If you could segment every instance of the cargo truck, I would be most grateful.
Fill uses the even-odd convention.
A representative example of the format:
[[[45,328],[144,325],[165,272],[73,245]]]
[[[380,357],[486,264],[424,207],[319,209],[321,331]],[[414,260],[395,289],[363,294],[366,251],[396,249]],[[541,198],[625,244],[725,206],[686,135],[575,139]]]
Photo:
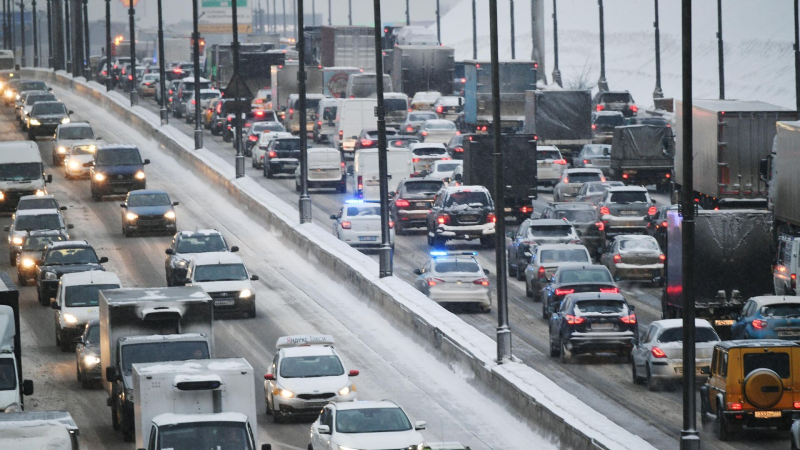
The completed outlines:
[[[284,118],[288,104],[288,100],[290,95],[299,93],[298,81],[298,77],[299,66],[298,61],[286,61],[285,64],[272,66],[270,79],[271,93],[271,98],[267,105],[267,109],[275,110],[281,120]],[[306,94],[323,94],[323,73],[321,68],[316,66],[306,66]]]
[[[274,50],[274,44],[258,43],[249,44],[241,43],[240,51],[239,75],[253,94],[270,86],[271,67],[283,64],[287,58],[286,53],[279,50]],[[230,44],[213,44],[206,57],[204,73],[216,88],[224,91],[233,75],[233,54]]]
[[[0,447],[4,450],[36,450],[40,449],[55,450],[79,450],[78,438],[79,434],[79,429],[70,414],[65,411],[37,411],[35,412],[11,412],[0,415]]]
[[[425,45],[399,45],[392,50],[392,58],[391,71],[386,71],[391,77],[394,91],[405,93],[410,99],[418,92],[435,91],[447,96],[453,91],[454,69],[454,49],[450,47]]]
[[[19,300],[19,292],[7,274],[3,272],[0,275],[0,413],[7,413],[20,411],[24,409],[24,396],[33,395],[33,381],[23,379],[21,343],[19,328],[20,321]]]
[[[126,442],[134,439],[134,395],[132,381],[132,364],[195,359],[207,359],[213,355],[213,305],[211,297],[200,287],[169,287],[160,288],[119,289],[100,291],[99,296],[100,324],[100,348],[103,385],[109,396],[107,404],[111,407],[112,423],[115,430],[121,428]]]
[[[501,108],[501,133],[515,133],[520,132],[524,129],[525,109],[525,91],[536,90],[538,63],[531,61],[499,62],[499,76]],[[465,66],[464,109],[464,116],[456,122],[463,133],[491,133],[493,100],[492,95],[491,64],[489,61],[468,60],[464,62]]]
[[[519,222],[530,216],[532,209],[532,201],[538,197],[537,188],[537,141],[533,135],[521,134],[503,134],[502,139],[504,157],[505,210],[506,216],[512,216]],[[464,139],[463,175],[461,180],[454,179],[464,185],[478,185],[486,187],[494,199],[498,198],[499,193],[495,192],[494,177],[494,148],[493,135],[471,135]]]
[[[373,27],[353,26],[322,26],[319,44],[319,64],[323,67],[356,67],[369,72],[375,72],[375,50],[374,31]]]
[[[133,364],[133,378],[136,431],[136,449],[145,448],[149,450],[172,448],[169,440],[187,445],[186,440],[196,439],[204,445],[190,446],[194,448],[217,448],[221,444],[224,449],[229,442],[213,442],[214,436],[227,437],[231,432],[250,441],[250,448],[255,448],[253,433],[257,428],[255,380],[253,367],[243,358],[230,358],[137,364]],[[161,441],[159,446],[147,447],[148,442],[152,442]],[[226,433],[219,433],[220,426]],[[191,429],[192,433],[187,433],[187,428]],[[234,433],[231,428],[239,430]]]
[[[525,110],[524,133],[536,135],[538,145],[552,145],[558,147],[564,157],[571,163],[572,159],[577,156],[585,145],[592,143],[592,132],[591,125],[592,103],[591,92],[584,90],[536,90],[525,92]]]
[[[355,67],[327,67],[322,69],[323,83],[322,94],[329,97],[338,98],[345,98],[348,79],[351,74],[363,73],[363,70]]]
[[[192,52],[190,45],[191,43],[190,39],[184,38],[169,38],[164,40],[164,61],[167,63],[173,63],[190,61]],[[156,55],[158,50],[158,46],[156,46]]]
[[[770,155],[777,122],[795,120],[796,113],[788,109],[758,101],[726,100],[693,100],[693,154],[694,192],[689,194],[694,196],[704,209],[739,207],[746,205],[757,208],[765,208],[767,204],[767,186],[760,176],[760,161]],[[682,150],[683,146],[682,130],[683,126],[682,102],[676,101],[674,180],[676,192],[680,192],[684,183]]]
[[[628,185],[656,186],[658,191],[665,192],[669,191],[674,161],[674,152],[671,128],[665,126],[647,125],[628,125],[614,128],[608,174],[612,180],[621,181]]]
[[[771,269],[774,254],[772,214],[764,210],[703,210],[695,212],[694,287],[696,318],[708,319],[723,339],[729,339],[731,326],[747,300],[752,297],[771,293],[773,288]],[[662,297],[662,318],[681,318],[684,303],[682,281],[682,216],[679,211],[669,211],[667,215],[666,282]]]
[[[777,122],[777,133],[772,154],[763,161],[762,178],[768,183],[770,204],[774,217],[777,250],[773,268],[774,291],[776,295],[797,295],[797,277],[800,273],[800,181],[797,176],[800,172],[800,122]]]

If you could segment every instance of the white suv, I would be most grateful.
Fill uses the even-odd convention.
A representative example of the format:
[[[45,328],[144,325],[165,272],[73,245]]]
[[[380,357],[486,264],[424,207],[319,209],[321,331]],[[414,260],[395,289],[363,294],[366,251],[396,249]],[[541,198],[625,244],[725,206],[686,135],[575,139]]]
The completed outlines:
[[[541,145],[537,147],[537,181],[539,185],[546,185],[555,186],[560,180],[563,173],[567,167],[567,162],[562,156],[558,148],[554,146],[549,146]]]
[[[359,402],[337,403],[328,404],[324,407],[318,419],[312,424],[309,450],[332,450],[376,448],[414,450],[424,450],[423,436],[417,431],[425,429],[427,422],[421,421],[412,424],[405,412],[393,401],[361,401]]]
[[[241,258],[236,254],[229,252],[197,253],[192,259],[187,272],[186,285],[202,287],[214,301],[214,308],[215,314],[234,312],[243,312],[253,319],[256,315],[255,291],[251,282],[260,279],[255,275],[250,275]]]

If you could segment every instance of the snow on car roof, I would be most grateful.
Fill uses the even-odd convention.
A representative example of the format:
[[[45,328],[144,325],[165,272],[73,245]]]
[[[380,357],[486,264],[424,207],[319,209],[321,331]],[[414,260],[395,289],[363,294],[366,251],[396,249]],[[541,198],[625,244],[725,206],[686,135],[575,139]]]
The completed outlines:
[[[59,125],[59,128],[91,128],[91,125],[87,122],[69,122],[71,123],[63,124]]]
[[[618,111],[598,111],[594,113],[597,116],[623,116],[622,112]]]
[[[197,254],[193,257],[195,266],[227,264],[243,264],[241,257],[231,252],[209,252],[207,253],[203,253]]]
[[[137,364],[134,365],[139,374],[178,373],[184,374],[202,372],[221,372],[230,371],[241,372],[243,371],[252,372],[253,368],[245,358],[214,358],[212,359],[202,359],[182,361],[160,362]],[[202,335],[198,334],[194,334],[195,337],[205,337]]]
[[[610,192],[620,192],[624,191],[643,192],[647,192],[646,188],[642,186],[609,186],[607,190]]]
[[[683,325],[683,319],[664,319],[651,322],[651,324],[659,327],[664,329],[677,328],[681,328]],[[695,326],[698,327],[713,328],[707,320],[703,319],[695,319]]]
[[[280,350],[284,357],[318,356],[336,355],[332,347],[326,346],[316,345],[312,346],[284,348]]]
[[[213,229],[203,229],[201,230],[196,230],[192,231],[188,230],[179,231],[178,234],[183,237],[203,235],[207,236],[214,235],[221,235],[220,231]]]
[[[181,334],[159,335],[137,336],[128,336],[120,338],[119,337],[120,341],[130,342],[133,341],[153,341],[176,340],[189,340],[203,338],[208,337],[204,334],[196,333],[183,333]]]
[[[337,410],[352,410],[365,409],[388,408],[400,408],[397,404],[391,401],[384,400],[382,401],[361,401],[349,402],[333,403]]]
[[[445,192],[449,194],[460,192],[470,192],[468,191],[477,192],[484,192],[489,195],[489,192],[487,188],[483,186],[477,185],[472,185],[470,186],[446,186],[444,189]]]
[[[763,306],[784,303],[796,303],[800,304],[800,297],[796,296],[788,296],[769,295],[765,296],[752,297],[751,299],[759,305],[759,306]]]
[[[434,148],[447,150],[445,144],[441,143],[433,143],[417,142],[409,145],[409,149],[413,151],[414,150],[418,148]],[[432,121],[427,121],[430,122],[434,122]]]
[[[602,171],[600,169],[584,168],[569,168],[563,173],[568,174],[590,173],[593,174],[602,174]]]
[[[72,240],[68,241],[62,241],[50,242],[47,247],[50,249],[66,247],[66,248],[73,247],[91,247],[89,243],[85,240]]]
[[[167,413],[156,416],[152,420],[155,425],[161,427],[180,424],[202,422],[237,422],[244,423],[248,421],[247,416],[241,413],[231,412],[207,414],[198,414],[194,415],[188,414],[179,414]]]
[[[59,210],[54,208],[49,208],[45,209],[33,209],[21,210],[17,212],[15,217],[26,216],[43,215],[60,214]]]
[[[84,271],[86,272],[68,273],[63,275],[61,279],[61,284],[65,286],[69,286],[95,284],[121,284],[119,277],[114,272],[100,271]]]
[[[545,150],[550,151],[556,150],[554,151],[559,151],[559,150],[556,146],[550,145],[537,145],[537,151],[541,151]]]
[[[535,220],[529,220],[528,226],[532,228],[538,227],[551,226],[571,226],[570,223],[562,219],[537,219]]]
[[[211,302],[211,297],[201,287],[193,286],[181,286],[177,287],[132,288],[117,289],[105,291],[104,297],[109,304],[137,303],[143,301],[160,301],[162,302],[171,300],[184,303],[191,302]]]

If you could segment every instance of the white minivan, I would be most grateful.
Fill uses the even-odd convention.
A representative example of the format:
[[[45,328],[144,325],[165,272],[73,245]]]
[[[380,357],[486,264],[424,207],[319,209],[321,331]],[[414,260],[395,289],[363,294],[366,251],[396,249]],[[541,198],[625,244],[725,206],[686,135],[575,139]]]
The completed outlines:
[[[95,270],[73,273],[66,273],[60,279],[55,299],[50,306],[55,310],[56,344],[64,352],[73,350],[75,346],[74,340],[82,334],[86,324],[92,320],[99,319],[99,290],[119,289],[122,285],[117,275],[111,272]]]
[[[773,269],[774,290],[776,295],[797,295],[797,276],[800,271],[800,238],[785,234],[780,234],[778,241],[777,261]]]
[[[0,143],[0,190],[3,194],[0,198],[0,210],[7,212],[14,212],[21,197],[28,195],[46,195],[45,183],[52,182],[52,175],[45,176],[43,172],[43,162],[37,144],[31,141],[9,141]]]
[[[338,193],[345,193],[347,190],[346,184],[347,176],[345,165],[341,152],[333,148],[326,148],[316,147],[307,149],[308,157],[308,188],[335,188]],[[295,172],[295,188],[298,193],[301,189],[301,179],[300,165]]]
[[[363,129],[377,129],[377,118],[374,114],[378,104],[376,99],[345,99],[340,103],[337,113],[337,129],[334,135],[334,148],[337,148],[346,155],[353,155],[355,143]]]
[[[362,149],[355,152],[353,181],[355,197],[366,200],[380,200],[378,158],[378,149]],[[410,150],[403,148],[390,148],[387,153],[388,192],[395,192],[400,181],[411,176],[413,169],[412,154]]]

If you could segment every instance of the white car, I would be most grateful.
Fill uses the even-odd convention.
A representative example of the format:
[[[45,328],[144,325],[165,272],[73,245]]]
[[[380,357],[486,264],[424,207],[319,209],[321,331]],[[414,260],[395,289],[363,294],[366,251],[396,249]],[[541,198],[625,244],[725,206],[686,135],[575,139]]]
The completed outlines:
[[[277,352],[268,372],[264,377],[266,415],[272,415],[275,423],[281,422],[285,417],[317,416],[322,407],[331,402],[357,401],[356,388],[350,378],[360,374],[357,370],[346,370],[339,356],[334,349],[334,340],[332,336],[324,335],[315,336],[299,335],[279,337],[276,344]]]
[[[426,422],[420,421],[412,423],[402,408],[391,400],[382,401],[364,401],[328,404],[323,408],[319,417],[311,426],[309,449],[320,450],[390,449],[424,450],[424,438],[418,430],[426,429]]]
[[[73,273],[66,273],[60,278],[55,299],[50,306],[55,310],[56,344],[64,352],[74,350],[74,339],[82,334],[87,323],[92,320],[99,319],[99,291],[103,290],[118,289],[122,286],[117,274],[110,272],[96,270]]]
[[[82,141],[100,139],[95,133],[90,124],[85,122],[71,122],[71,123],[59,125],[56,131],[52,154],[53,164],[57,166],[61,164],[68,153],[70,148],[78,141]]]
[[[491,312],[491,290],[488,275],[488,270],[483,269],[476,257],[478,252],[458,252],[432,251],[430,260],[420,269],[416,269],[414,273],[417,277],[414,283],[416,288],[438,303],[471,303],[480,307],[483,312]]]
[[[70,179],[89,177],[90,172],[90,168],[83,165],[92,162],[97,148],[94,141],[78,141],[73,144],[64,160],[65,178]]]
[[[463,166],[463,160],[439,160],[434,162],[425,178],[443,180],[448,183],[453,178],[454,172],[457,168]],[[463,175],[463,168],[462,173]]]
[[[440,143],[416,143],[410,145],[409,148],[412,154],[412,159],[414,172],[411,176],[419,176],[422,171],[429,171],[434,162],[440,160],[452,160],[444,144]]]
[[[421,91],[416,93],[413,97],[411,101],[411,109],[416,110],[433,110],[435,102],[441,97],[441,92],[431,91]]]
[[[449,120],[435,119],[437,120],[427,120],[419,127],[419,134],[422,140],[426,143],[438,143],[447,144],[458,132],[454,123]]]
[[[546,185],[555,186],[560,180],[567,167],[567,162],[562,156],[558,148],[554,146],[547,146],[543,145],[537,147],[537,181],[539,185]]]
[[[290,132],[282,131],[277,132],[268,130],[263,132],[262,130],[258,143],[252,147],[251,154],[251,166],[262,170],[264,161],[266,157],[268,147],[272,140],[280,138],[292,138],[293,136]]]
[[[214,314],[236,312],[245,312],[251,319],[256,316],[256,297],[254,288],[251,282],[259,279],[257,275],[250,275],[241,258],[232,252],[197,253],[192,259],[187,272],[186,286],[201,286],[214,300]]]
[[[348,200],[342,207],[338,214],[329,216],[333,221],[333,233],[337,238],[353,247],[362,248],[379,248],[382,242],[380,207],[380,203],[365,202],[358,200]],[[395,237],[394,223],[389,221],[390,233],[389,239],[390,245],[394,249]]]

